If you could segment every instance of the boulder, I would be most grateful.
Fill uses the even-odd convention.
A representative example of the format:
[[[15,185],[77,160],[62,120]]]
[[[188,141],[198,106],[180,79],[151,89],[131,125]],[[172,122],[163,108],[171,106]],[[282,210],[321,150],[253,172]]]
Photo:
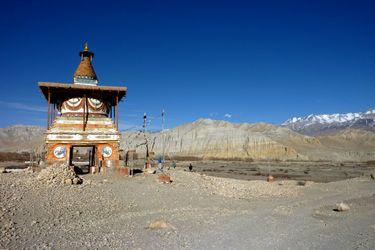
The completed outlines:
[[[272,182],[276,179],[271,175],[268,175],[267,178],[267,182]]]
[[[65,179],[64,182],[64,184],[68,185],[72,185],[72,179]]]
[[[349,205],[345,203],[342,202],[335,205],[337,206],[334,208],[334,211],[339,212],[349,211],[350,209]]]
[[[130,169],[127,167],[123,167],[119,168],[119,171],[120,175],[127,176],[130,174]]]
[[[155,174],[156,172],[156,170],[154,169],[149,168],[144,172],[150,174]]]
[[[81,184],[82,183],[82,179],[78,177],[76,177],[72,179],[72,183],[75,185]]]
[[[166,174],[159,174],[158,176],[158,180],[162,183],[171,183],[172,181],[170,176]]]
[[[149,228],[152,229],[164,229],[169,227],[169,225],[166,221],[162,219],[157,219],[159,220],[156,220],[150,223]]]

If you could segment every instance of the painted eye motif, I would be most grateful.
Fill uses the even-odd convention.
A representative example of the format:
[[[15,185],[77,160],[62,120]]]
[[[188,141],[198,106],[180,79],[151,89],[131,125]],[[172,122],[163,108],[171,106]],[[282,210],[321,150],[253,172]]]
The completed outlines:
[[[101,104],[101,101],[97,99],[91,98],[90,97],[90,100],[93,104],[97,105]]]
[[[107,146],[103,148],[102,153],[104,157],[110,157],[112,154],[112,148],[108,146]]]
[[[68,100],[68,104],[74,107],[76,107],[80,104],[81,100],[81,98],[72,98]]]
[[[65,157],[66,155],[66,148],[62,146],[59,146],[55,148],[54,151],[54,155],[55,157],[60,159]]]
[[[97,99],[91,98],[89,98],[88,101],[90,106],[97,109],[101,108],[103,106],[103,102]]]
[[[81,98],[71,98],[70,101],[74,103],[78,102],[80,99]]]

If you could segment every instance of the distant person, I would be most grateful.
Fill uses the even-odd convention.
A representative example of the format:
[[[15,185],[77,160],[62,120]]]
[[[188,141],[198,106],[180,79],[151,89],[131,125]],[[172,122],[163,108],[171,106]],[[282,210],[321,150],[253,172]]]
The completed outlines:
[[[190,173],[193,169],[193,167],[191,163],[190,162],[189,169]]]
[[[158,158],[158,167],[159,171],[163,172],[162,158]]]
[[[171,165],[174,170],[176,167],[176,162],[174,161],[173,160]]]
[[[128,166],[129,155],[127,151],[125,158],[125,166]]]

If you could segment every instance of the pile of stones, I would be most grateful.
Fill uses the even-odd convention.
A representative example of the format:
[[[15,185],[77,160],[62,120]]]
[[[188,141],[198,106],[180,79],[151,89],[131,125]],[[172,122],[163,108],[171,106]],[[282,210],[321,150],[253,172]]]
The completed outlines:
[[[40,172],[37,179],[48,184],[59,185],[61,184],[72,185],[82,184],[83,180],[79,177],[69,165],[62,163],[56,163],[52,165],[47,167]]]

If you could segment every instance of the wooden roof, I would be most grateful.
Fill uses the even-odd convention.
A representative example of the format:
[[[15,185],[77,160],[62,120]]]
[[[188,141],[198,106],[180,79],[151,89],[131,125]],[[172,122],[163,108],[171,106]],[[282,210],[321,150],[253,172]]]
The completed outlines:
[[[48,95],[50,95],[50,103],[57,103],[64,100],[77,97],[82,97],[86,96],[90,98],[93,98],[108,102],[112,105],[116,105],[116,96],[119,102],[125,95],[126,97],[127,87],[107,86],[85,85],[81,84],[61,83],[45,82],[39,82],[38,85],[44,96],[48,101]]]

